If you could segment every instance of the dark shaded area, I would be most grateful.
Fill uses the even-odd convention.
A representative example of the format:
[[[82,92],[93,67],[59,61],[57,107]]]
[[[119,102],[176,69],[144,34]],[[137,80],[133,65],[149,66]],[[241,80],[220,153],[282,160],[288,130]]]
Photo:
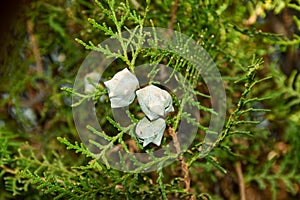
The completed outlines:
[[[293,18],[296,17],[300,18],[300,12],[292,8],[285,8],[280,14],[276,14],[269,12],[265,20],[266,22],[262,29],[265,32],[269,32],[281,35],[287,39],[291,40],[295,39],[293,35],[299,35],[299,31],[297,26]],[[295,45],[290,45],[283,51],[278,49],[278,53],[274,55],[279,61],[280,67],[283,73],[288,77],[290,76],[293,70],[297,70],[297,74],[294,79],[293,86],[294,90],[296,86],[295,86],[300,70],[300,53],[299,46]],[[280,49],[280,46],[276,47]]]
[[[1,47],[5,42],[6,44],[6,38],[13,35],[14,34],[13,29],[16,20],[20,20],[20,18],[25,17],[24,12],[22,16],[22,11],[24,11],[24,7],[30,3],[30,0],[3,0],[2,2],[1,0],[0,13],[0,18],[3,20],[0,20],[0,41]],[[0,51],[2,54],[3,49],[2,47]],[[4,55],[0,54],[2,58],[2,56]]]
[[[93,30],[86,19],[92,17],[115,29],[114,25],[98,10],[91,5],[92,1],[80,0],[72,1],[60,0],[56,1],[4,0],[0,8],[0,101],[0,199],[5,196],[23,199],[28,196],[43,199],[43,189],[37,189],[35,185],[30,186],[28,192],[24,192],[23,183],[32,184],[32,176],[19,182],[20,193],[13,191],[19,188],[10,187],[15,175],[15,171],[29,168],[30,161],[16,163],[13,158],[19,156],[17,149],[26,150],[31,147],[35,152],[36,161],[48,158],[51,164],[56,165],[56,154],[62,157],[61,165],[67,169],[89,162],[83,155],[66,150],[64,145],[57,141],[57,137],[65,137],[71,141],[80,141],[73,124],[73,120],[70,95],[61,88],[71,88],[78,68],[89,51],[74,42],[74,38],[96,42],[103,40],[103,31]],[[276,181],[277,199],[299,199],[300,191],[299,183],[289,173],[291,166],[295,166],[295,173],[299,178],[299,167],[297,161],[299,154],[299,131],[300,122],[298,117],[300,97],[297,93],[298,88],[275,82],[276,78],[263,83],[253,90],[253,97],[264,97],[266,92],[272,93],[273,99],[250,105],[255,109],[271,108],[271,112],[250,115],[251,120],[262,121],[256,126],[244,126],[251,131],[251,139],[241,135],[233,136],[212,152],[212,160],[216,160],[228,173],[223,173],[204,159],[198,159],[190,169],[192,193],[206,193],[228,199],[237,199],[242,192],[238,185],[245,182],[244,194],[250,199],[271,199],[272,190],[267,180],[265,190],[252,178],[257,176],[259,180],[271,179]],[[205,48],[211,53],[224,75],[224,83],[227,89],[228,115],[232,113],[244,89],[243,84],[233,84],[235,79],[244,75],[239,68],[238,64],[245,66],[251,63],[251,55],[264,57],[265,65],[258,76],[263,77],[271,75],[270,64],[277,63],[279,77],[289,81],[287,77],[294,78],[294,86],[300,78],[293,72],[300,71],[299,52],[299,45],[286,45],[284,50],[279,44],[259,42],[263,40],[250,40],[252,34],[246,30],[261,28],[263,33],[276,33],[287,39],[292,40],[294,34],[300,34],[293,20],[293,16],[300,16],[299,12],[286,8],[278,15],[268,11],[265,18],[258,17],[250,26],[243,23],[250,16],[241,14],[232,24],[236,23],[245,34],[241,35],[220,19],[214,19],[215,7],[194,1],[174,1],[173,10],[171,5],[153,3],[149,17],[154,20],[156,26],[177,27],[177,22],[186,34],[193,34],[198,40],[205,39]],[[157,182],[158,174],[154,173],[138,175],[140,181],[129,179],[138,187],[131,189],[133,195],[140,188],[146,188],[143,192],[144,198],[154,190],[161,192]],[[97,169],[89,169],[81,176],[84,181],[93,180],[92,184],[87,183],[87,188],[98,188],[113,183],[118,178],[104,176]],[[176,164],[165,169],[163,182],[173,187],[182,175],[182,169]],[[96,107],[99,118],[110,111],[109,102],[105,106],[98,96]],[[118,131],[104,117],[101,122],[107,135],[112,136]],[[292,182],[295,191],[287,188],[275,174],[281,169],[285,170],[280,174]],[[7,148],[11,151],[2,161],[1,145],[6,149],[4,138],[15,138]],[[131,137],[125,135],[130,151],[139,151]],[[199,95],[198,101],[205,107],[211,107],[210,99],[205,100]],[[195,87],[197,91],[208,94],[207,87],[202,83]],[[202,109],[201,114],[204,125],[208,124],[210,116]],[[242,12],[241,4],[237,3],[228,14]],[[127,183],[117,184],[116,188],[128,193]],[[35,38],[39,54],[35,52],[30,38]],[[117,71],[125,66],[117,62],[111,67]],[[34,163],[29,169],[33,171],[43,165]],[[135,105],[130,108],[132,113],[141,111]],[[197,151],[196,147],[186,155],[192,157]],[[267,170],[266,177],[259,177],[263,168]],[[276,52],[271,54],[266,53],[268,48],[274,48]],[[170,194],[170,199],[179,199],[178,194]],[[136,9],[143,11],[144,1]],[[36,59],[41,59],[40,72]],[[54,177],[61,177],[55,168]],[[107,78],[111,77],[114,73],[107,71]],[[28,29],[28,22],[32,23],[32,30]],[[77,178],[74,183],[82,184]],[[200,136],[195,142],[201,143]],[[149,175],[151,182],[145,181]],[[50,193],[48,199],[55,197]],[[238,120],[250,120],[246,117]],[[249,180],[240,180],[243,176]],[[219,32],[222,27],[224,34]],[[169,22],[172,16],[174,22]],[[241,51],[243,57],[238,57]],[[50,170],[45,168],[45,174]],[[95,179],[91,174],[96,173]],[[230,35],[234,31],[237,35]],[[183,73],[187,70],[183,66]],[[59,183],[65,181],[58,179]],[[261,50],[259,54],[256,48]],[[165,65],[169,60],[165,59]],[[16,146],[15,141],[19,142]]]
[[[26,26],[26,16],[24,13],[26,6],[28,6],[31,1],[29,0],[5,0],[1,1],[0,12],[0,47],[1,45],[0,52],[0,76],[6,76],[9,71],[8,67],[6,64],[9,57],[6,56],[13,54],[11,53],[15,51],[15,49],[20,47],[17,45],[11,45],[22,41],[25,38],[20,37],[20,33],[17,31],[16,26],[23,23],[24,30]],[[15,40],[14,43],[10,41]]]

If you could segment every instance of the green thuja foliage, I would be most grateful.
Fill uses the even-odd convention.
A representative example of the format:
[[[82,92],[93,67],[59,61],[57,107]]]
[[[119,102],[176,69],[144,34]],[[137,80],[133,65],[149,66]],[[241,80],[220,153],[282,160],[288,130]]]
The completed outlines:
[[[299,46],[299,37],[296,32],[292,38],[275,33],[267,33],[260,30],[270,14],[278,15],[288,8],[299,10],[299,2],[271,1],[177,1],[137,1],[133,0],[121,1],[67,1],[57,0],[52,3],[39,1],[31,4],[32,10],[27,19],[36,25],[35,36],[38,43],[44,67],[42,73],[38,72],[36,53],[29,53],[32,46],[28,38],[20,47],[28,59],[20,58],[13,61],[13,66],[26,66],[17,76],[31,67],[32,71],[23,79],[5,82],[5,87],[1,88],[1,108],[0,122],[2,122],[4,110],[9,110],[8,114],[11,121],[0,127],[0,177],[1,181],[0,199],[14,198],[27,199],[238,199],[258,195],[263,199],[298,199],[300,182],[299,155],[300,146],[298,132],[300,124],[299,111],[299,83],[297,69],[287,77],[280,73],[277,55],[291,49],[296,51]],[[149,145],[143,148],[134,132],[135,126],[143,116],[141,109],[135,100],[130,106],[127,114],[133,124],[124,127],[113,119],[106,90],[102,81],[98,85],[88,80],[96,89],[89,94],[72,88],[73,79],[85,56],[92,51],[102,53],[107,59],[116,58],[103,74],[102,80],[108,80],[121,69],[128,68],[134,75],[141,64],[148,63],[147,75],[151,83],[158,86],[165,84],[154,79],[159,71],[155,66],[159,64],[166,65],[181,75],[172,73],[166,82],[176,78],[178,84],[177,88],[169,92],[172,97],[175,111],[166,117],[167,128],[164,134],[161,146]],[[143,32],[145,27],[163,27],[182,32],[200,45],[208,52],[222,76],[226,94],[226,112],[225,123],[220,133],[210,133],[218,136],[216,141],[207,141],[204,137],[208,130],[211,119],[219,114],[210,105],[214,100],[209,92],[205,80],[190,61],[185,59],[171,49],[178,48],[184,52],[189,40],[183,44],[179,34],[173,36],[177,44],[164,42],[173,47],[169,49],[141,48],[150,36]],[[72,107],[75,109],[92,101],[103,130],[99,130],[87,121],[85,127],[90,136],[88,141],[80,141],[72,120]],[[181,151],[178,139],[178,128],[183,119],[198,130],[196,135],[189,147]],[[122,171],[116,170],[108,156],[117,151],[120,161],[125,153],[148,153],[147,163],[136,157],[120,163]],[[111,38],[122,48],[118,52],[111,46],[99,45],[103,40]],[[200,119],[193,117],[183,109],[186,104],[200,113]],[[159,149],[165,150],[164,157],[157,157],[154,152]],[[184,90],[182,98],[176,97],[175,90]],[[41,92],[42,98],[28,103],[28,99],[35,99]],[[299,20],[297,17],[293,17],[298,31]],[[130,32],[126,37],[122,34],[123,30]],[[276,59],[261,59],[276,55]],[[170,141],[175,141],[171,150],[169,145]],[[143,173],[152,167],[155,171]],[[130,170],[129,162],[134,166],[134,170]],[[154,35],[154,42],[161,38]],[[71,106],[71,97],[75,100]],[[207,153],[204,149],[213,149]],[[36,114],[35,118],[27,117]],[[6,59],[4,64],[10,63]],[[25,37],[24,33],[19,37]]]
[[[190,177],[189,170],[193,167],[193,163],[200,160],[201,153],[201,138],[198,139],[200,142],[193,144],[188,151],[181,153],[179,162],[175,163],[171,167],[180,167],[183,174],[172,180],[165,180],[166,172],[162,169],[163,163],[172,158],[176,158],[178,155],[170,153],[162,159],[156,158],[149,150],[145,150],[150,154],[150,161],[145,164],[134,161],[138,168],[132,173],[126,173],[118,172],[112,169],[106,157],[106,153],[111,150],[115,142],[120,143],[126,152],[130,152],[129,147],[126,145],[123,137],[125,133],[129,131],[131,136],[134,137],[133,131],[134,125],[124,128],[110,118],[106,119],[120,132],[115,135],[110,137],[107,133],[97,131],[92,127],[88,127],[93,133],[107,140],[107,145],[103,145],[92,140],[90,142],[102,151],[100,154],[93,154],[77,143],[74,145],[70,143],[65,139],[58,139],[66,145],[68,149],[73,149],[77,152],[92,158],[88,165],[80,167],[76,169],[87,175],[81,177],[84,178],[92,176],[91,180],[96,181],[88,184],[90,188],[85,190],[81,180],[76,171],[72,172],[74,179],[74,183],[79,183],[77,188],[71,182],[65,179],[63,175],[52,176],[44,173],[42,178],[38,173],[34,173],[23,171],[22,173],[25,177],[33,180],[33,184],[37,184],[40,189],[44,189],[46,194],[50,193],[54,194],[58,198],[66,196],[70,198],[96,198],[96,196],[111,197],[115,197],[124,193],[130,199],[141,195],[145,197],[154,198],[161,195],[164,199],[177,196],[181,198],[187,197],[200,198],[208,196],[201,192],[198,194],[190,191]],[[151,62],[156,63],[160,63],[163,59],[167,61],[168,65],[172,67],[176,70],[184,74],[185,80],[191,83],[193,87],[193,94],[203,98],[210,98],[209,94],[205,94],[195,89],[200,81],[199,75],[190,63],[183,61],[179,56],[167,51],[131,51],[129,56],[127,52],[127,48],[138,49],[145,40],[145,35],[141,32],[145,23],[150,4],[146,6],[144,15],[142,17],[130,8],[129,2],[117,4],[113,1],[109,1],[105,3],[96,2],[97,4],[115,26],[109,27],[106,23],[100,24],[94,19],[89,19],[89,21],[95,29],[95,31],[103,31],[105,35],[118,39],[123,51],[113,52],[108,46],[104,46],[97,45],[92,42],[85,43],[81,40],[77,39],[85,48],[103,53],[108,57],[116,57],[125,63],[133,73],[136,65],[135,63],[139,56],[144,53],[144,60],[148,56]],[[245,115],[249,112],[261,112],[265,109],[255,109],[247,108],[247,103],[261,100],[257,98],[252,99],[247,96],[254,85],[265,79],[255,80],[255,74],[261,64],[254,59],[252,65],[245,69],[245,77],[236,81],[235,85],[241,83],[245,87],[239,101],[237,101],[237,108],[230,116],[224,131],[217,142],[209,145],[218,146],[231,134],[249,135],[250,133],[246,131],[234,131],[233,128],[239,125],[243,126],[257,123],[250,120],[242,120],[240,116]],[[187,95],[178,104],[179,110],[174,119],[170,119],[170,125],[176,132],[178,125],[178,121],[186,117],[189,123],[197,122],[180,109],[189,98]],[[158,165],[157,178],[150,188],[146,181],[140,182],[141,179],[147,180],[147,175],[136,174],[153,165]],[[101,179],[96,180],[92,174],[93,172],[102,174],[100,176],[107,180],[111,179],[111,186],[105,187],[101,187]],[[77,93],[70,90],[65,90],[81,99],[72,106],[80,106],[81,102],[92,97],[87,95]],[[226,174],[226,170],[210,155],[204,159]],[[123,38],[121,34],[123,30],[129,30],[126,24],[130,21],[132,26],[136,26],[134,30],[130,33],[129,39]],[[198,109],[210,114],[213,112],[210,108],[195,102],[189,102],[192,104],[197,105]],[[208,127],[196,125],[203,131],[206,131]],[[117,14],[119,10],[123,12],[123,15],[119,16]],[[225,144],[223,148],[229,151],[229,147]],[[135,139],[136,144],[139,148],[143,149]],[[144,187],[148,187],[148,190],[140,191]],[[104,164],[99,163],[98,159],[102,160]],[[115,192],[117,186],[119,191]],[[85,171],[89,168],[92,171]],[[92,193],[92,188],[96,188]],[[186,44],[178,44],[183,46]],[[164,141],[162,145],[166,145]],[[131,180],[130,185],[128,180]]]
[[[14,180],[13,176],[15,175],[16,171],[14,170],[15,164],[13,161],[13,158],[18,147],[19,148],[22,144],[22,143],[17,141],[17,137],[19,137],[14,133],[10,132],[10,131],[3,128],[1,128],[0,136],[1,147],[0,151],[1,159],[0,163],[1,169],[0,175],[1,179],[1,192],[2,196],[1,197],[2,199],[12,197],[12,195],[8,191],[4,190],[5,187],[4,176],[6,180],[10,179]],[[12,182],[11,185],[6,185],[6,187],[8,187],[12,188],[16,187],[16,182]]]
[[[267,130],[268,140],[274,146],[269,146],[270,150],[267,155],[267,162],[260,166],[260,170],[254,170],[255,166],[248,165],[249,172],[246,176],[246,182],[256,182],[261,190],[270,190],[273,199],[277,199],[285,193],[279,190],[282,188],[295,196],[299,193],[294,186],[299,184],[299,154],[297,153],[299,148],[298,137],[299,119],[299,105],[299,67],[296,60],[299,53],[299,27],[298,22],[300,1],[281,2],[280,7],[270,7],[265,10],[270,10],[276,14],[282,12],[295,13],[288,16],[292,23],[289,30],[284,34],[270,40],[270,38],[265,38],[269,44],[275,44],[275,48],[270,48],[274,53],[275,57],[273,61],[270,65],[270,70],[273,77],[272,81],[265,85],[266,88],[272,87],[276,89],[266,91],[266,95],[272,96],[265,104],[272,107],[271,111],[267,116],[264,122],[270,125]],[[286,73],[288,77],[282,75],[282,72],[279,71],[279,66]],[[290,55],[285,57],[282,55]],[[290,198],[288,197],[281,197],[282,198]],[[273,107],[270,105],[277,105]]]

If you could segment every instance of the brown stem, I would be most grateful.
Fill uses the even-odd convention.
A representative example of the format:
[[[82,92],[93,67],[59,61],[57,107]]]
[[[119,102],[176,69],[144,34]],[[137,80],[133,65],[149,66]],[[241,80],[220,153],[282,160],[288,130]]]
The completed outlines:
[[[35,58],[36,64],[36,71],[38,75],[42,75],[43,71],[42,66],[42,61],[40,53],[37,42],[36,37],[34,34],[34,32],[33,23],[29,20],[27,20],[27,30],[29,34],[30,45],[31,45],[33,53]]]
[[[242,200],[246,200],[245,184],[242,170],[241,165],[240,161],[239,163],[238,161],[235,165],[235,169],[237,173],[238,177],[239,185],[240,195],[240,199]]]
[[[6,171],[11,174],[16,174],[16,171],[7,167],[8,166],[2,165],[1,164],[1,168],[2,168]]]
[[[178,158],[179,162],[180,160],[182,170],[184,177],[185,189],[188,194],[190,191],[190,181],[189,170],[186,163],[183,158],[184,157],[180,155]],[[173,140],[175,148],[177,153],[180,153],[181,151],[180,145],[177,137],[177,133],[172,129],[174,128],[169,128],[168,130]]]
[[[171,19],[168,27],[169,29],[173,29],[175,22],[176,22],[177,12],[179,1],[180,0],[175,0],[171,11]]]

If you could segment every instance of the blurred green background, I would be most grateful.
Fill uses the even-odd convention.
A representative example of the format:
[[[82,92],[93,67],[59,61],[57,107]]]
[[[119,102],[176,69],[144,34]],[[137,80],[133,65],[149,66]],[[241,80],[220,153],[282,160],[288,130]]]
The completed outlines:
[[[223,145],[230,147],[232,152],[240,156],[231,155],[219,146],[212,154],[228,173],[224,174],[207,162],[197,163],[190,170],[192,181],[192,193],[208,193],[214,199],[240,199],[244,195],[249,199],[300,199],[300,80],[298,76],[300,69],[299,33],[300,23],[300,2],[280,0],[260,1],[197,1],[159,0],[150,2],[150,10],[145,23],[150,27],[150,18],[155,26],[180,30],[187,35],[191,35],[204,46],[215,62],[223,77],[227,95],[227,110],[228,116],[236,106],[237,101],[244,89],[242,85],[233,83],[247,72],[246,66],[250,65],[253,57],[262,58],[264,63],[256,76],[260,78],[271,76],[273,77],[252,90],[252,97],[272,97],[253,105],[257,108],[271,109],[269,113],[251,114],[247,117],[262,122],[252,128],[254,133],[250,138],[237,136],[229,137]],[[0,10],[0,154],[0,199],[51,199],[59,195],[55,192],[46,193],[18,172],[25,170],[36,171],[38,167],[43,167],[42,161],[47,160],[51,163],[59,157],[61,161],[60,165],[67,169],[75,166],[86,165],[89,160],[82,155],[66,150],[64,145],[57,141],[57,137],[66,137],[72,142],[80,140],[73,124],[70,95],[60,89],[64,87],[72,88],[77,71],[89,51],[75,42],[75,38],[98,43],[108,38],[103,32],[93,29],[87,18],[93,18],[99,22],[106,22],[110,27],[114,25],[93,1],[78,0],[24,1],[3,1]],[[146,5],[144,1],[128,0],[131,7],[139,14],[143,15]],[[171,173],[165,172],[165,185],[170,183],[181,174],[175,170]],[[151,175],[145,175],[155,182],[157,175]],[[152,189],[158,193],[148,194],[152,198],[159,193],[159,189]],[[241,175],[245,188],[241,191]],[[134,28],[130,21],[125,24],[130,28]],[[159,187],[155,184],[147,189],[151,193],[151,187]],[[140,194],[146,199],[148,193]],[[29,154],[21,153],[29,149]],[[140,182],[147,185],[142,178]],[[118,9],[116,13],[123,14]]]

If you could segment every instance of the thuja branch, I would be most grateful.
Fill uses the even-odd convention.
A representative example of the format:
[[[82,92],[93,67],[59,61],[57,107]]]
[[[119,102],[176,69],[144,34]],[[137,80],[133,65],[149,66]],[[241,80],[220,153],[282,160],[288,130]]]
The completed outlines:
[[[248,99],[247,101],[247,96],[253,87],[255,85],[258,83],[270,78],[271,77],[267,77],[259,80],[255,80],[255,78],[257,71],[262,63],[260,60],[258,60],[254,62],[254,64],[248,67],[248,71],[247,75],[243,78],[235,82],[237,83],[243,81],[245,82],[244,87],[245,85],[245,89],[240,98],[238,102],[237,107],[230,115],[225,127],[225,129],[218,140],[217,141],[215,145],[216,145],[223,141],[228,135],[233,127],[237,124],[236,122],[253,123],[258,123],[260,122],[252,121],[239,121],[239,119],[245,112],[249,112],[252,110],[250,109],[249,109],[245,111],[244,108],[247,103],[249,103]]]
[[[88,126],[88,129],[92,131],[95,134],[104,138],[109,141],[109,143],[105,145],[102,145],[96,141],[92,140],[88,141],[92,144],[99,148],[101,151],[100,153],[95,155],[97,159],[98,158],[102,158],[107,168],[109,169],[110,167],[109,163],[105,155],[107,151],[113,147],[114,143],[114,142],[122,140],[123,134],[129,131],[135,127],[135,124],[133,124],[123,129],[120,127],[122,126],[118,125],[117,129],[122,129],[117,135],[112,137],[106,136],[104,137],[105,134],[99,132],[90,126]],[[114,125],[118,124],[117,123],[111,120],[108,120]],[[127,147],[125,147],[123,146],[125,150],[129,151],[128,150]]]
[[[136,14],[136,12],[131,10],[130,6],[128,1],[120,3],[120,7],[117,8],[121,10],[125,13],[118,19],[115,5],[115,1],[106,1],[108,8],[104,6],[98,1],[95,2],[103,12],[115,25],[117,31],[113,31],[111,27],[108,27],[105,22],[101,24],[97,23],[94,19],[89,18],[88,20],[93,27],[99,30],[104,32],[105,35],[109,35],[110,37],[115,39],[119,41],[120,46],[120,50],[118,52],[114,52],[109,49],[108,46],[95,45],[91,42],[86,43],[81,40],[77,38],[75,40],[82,45],[87,49],[97,51],[102,53],[109,57],[119,58],[123,60],[128,66],[131,72],[134,73],[135,62],[141,50],[141,48],[145,40],[145,36],[143,33],[143,28],[146,17],[149,10],[150,2],[151,1],[147,1],[147,5],[144,16],[142,17]],[[135,23],[136,25],[135,29],[129,30],[125,25],[126,21],[130,21]],[[123,34],[123,29],[125,29],[130,33],[129,38],[125,38]]]

